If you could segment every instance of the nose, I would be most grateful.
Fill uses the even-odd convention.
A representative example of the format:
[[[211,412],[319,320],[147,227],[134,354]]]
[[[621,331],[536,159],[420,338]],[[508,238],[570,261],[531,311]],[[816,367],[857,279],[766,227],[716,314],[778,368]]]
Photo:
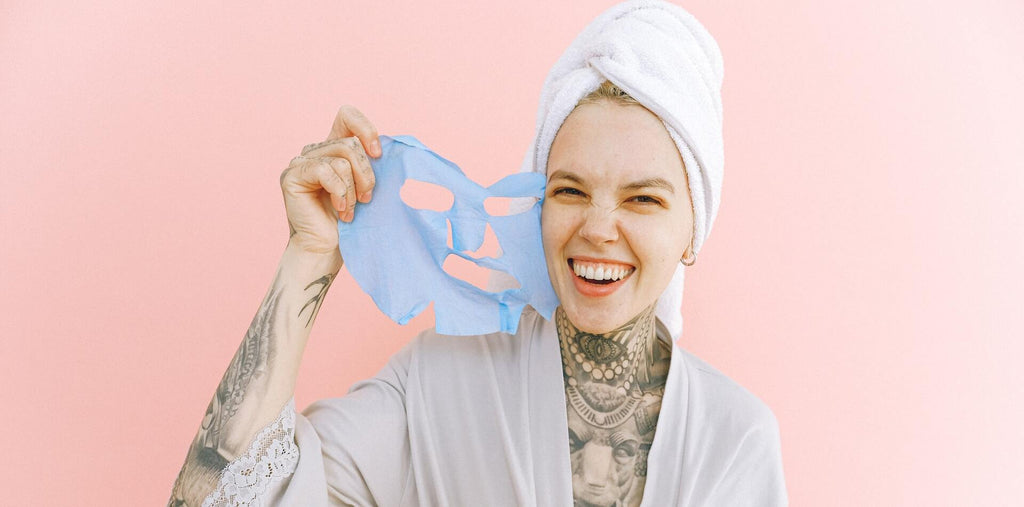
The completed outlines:
[[[609,209],[602,207],[592,206],[584,213],[583,220],[579,230],[579,235],[586,240],[595,244],[600,244],[613,242],[617,240],[619,236],[618,226],[615,214]]]
[[[589,442],[584,446],[581,467],[582,477],[586,485],[597,487],[603,486],[609,483],[609,477],[613,471],[613,465],[612,448],[608,446],[597,444],[593,442]]]

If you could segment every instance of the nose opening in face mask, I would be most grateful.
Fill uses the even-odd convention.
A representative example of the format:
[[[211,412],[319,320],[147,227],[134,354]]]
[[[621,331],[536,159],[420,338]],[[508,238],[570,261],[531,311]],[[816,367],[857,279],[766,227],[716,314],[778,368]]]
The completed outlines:
[[[484,291],[490,292],[487,283],[489,279],[496,271],[479,265],[456,254],[450,253],[445,258],[442,268],[446,274],[453,277],[466,282]],[[521,284],[513,277],[509,277],[509,283],[513,285],[504,290],[521,288]]]
[[[475,259],[481,259],[489,257],[496,259],[501,256],[501,252],[499,242],[495,233],[490,224],[485,223],[482,243],[476,250],[462,250],[463,253]],[[449,249],[455,249],[454,244],[453,226],[451,220],[446,220],[447,226],[447,245]]]

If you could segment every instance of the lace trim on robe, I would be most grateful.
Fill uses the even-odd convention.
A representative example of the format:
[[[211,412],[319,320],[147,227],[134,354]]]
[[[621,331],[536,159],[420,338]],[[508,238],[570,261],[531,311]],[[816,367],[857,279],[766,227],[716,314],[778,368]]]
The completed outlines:
[[[280,480],[294,473],[299,456],[299,450],[294,441],[295,415],[294,396],[284,407],[277,419],[261,430],[249,446],[248,452],[230,463],[223,471],[216,490],[204,500],[202,507],[226,507],[263,505],[262,496],[273,481]]]

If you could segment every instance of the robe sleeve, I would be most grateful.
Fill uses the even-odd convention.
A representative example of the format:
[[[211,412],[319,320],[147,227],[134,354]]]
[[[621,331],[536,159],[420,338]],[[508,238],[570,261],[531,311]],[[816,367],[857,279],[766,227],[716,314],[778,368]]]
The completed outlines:
[[[262,430],[271,436],[269,444],[256,437],[247,454],[230,463],[224,472],[217,490],[206,499],[204,506],[262,505],[323,507],[340,505],[344,506],[399,505],[412,479],[405,407],[405,384],[408,369],[409,345],[390,358],[388,363],[375,377],[354,383],[346,396],[317,400],[300,413],[295,411],[294,398],[287,403],[277,421]],[[284,464],[276,468],[272,464]]]
[[[709,500],[708,505],[748,506],[753,507],[775,507],[788,505],[788,498],[784,478],[780,436],[777,420],[774,415],[766,409],[756,424],[752,425],[743,437],[738,446],[731,462]]]

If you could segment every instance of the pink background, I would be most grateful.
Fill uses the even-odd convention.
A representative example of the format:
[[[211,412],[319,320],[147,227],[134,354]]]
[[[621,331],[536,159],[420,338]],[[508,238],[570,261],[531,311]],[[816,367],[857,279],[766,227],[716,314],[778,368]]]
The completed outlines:
[[[0,284],[0,362],[4,456],[0,463],[5,505],[163,505],[213,391],[268,288],[288,236],[278,175],[304,144],[324,139],[338,106],[349,103],[363,110],[384,134],[413,134],[485,185],[516,169],[531,136],[539,92],[546,72],[580,29],[612,2],[405,2],[276,2],[32,2],[4,0],[0,6]],[[1024,117],[1024,4],[1014,1],[767,2],[696,0],[684,4],[714,33],[724,53],[726,170],[722,208],[709,241],[689,274],[684,311],[688,327],[680,343],[747,387],[772,407],[780,423],[787,482],[793,505],[1009,505],[1024,499],[1021,358],[1024,354],[1024,224],[1020,118]],[[387,321],[347,275],[333,285],[312,334],[298,382],[297,405],[344,393],[352,382],[370,376],[432,316],[424,313],[405,328]]]

